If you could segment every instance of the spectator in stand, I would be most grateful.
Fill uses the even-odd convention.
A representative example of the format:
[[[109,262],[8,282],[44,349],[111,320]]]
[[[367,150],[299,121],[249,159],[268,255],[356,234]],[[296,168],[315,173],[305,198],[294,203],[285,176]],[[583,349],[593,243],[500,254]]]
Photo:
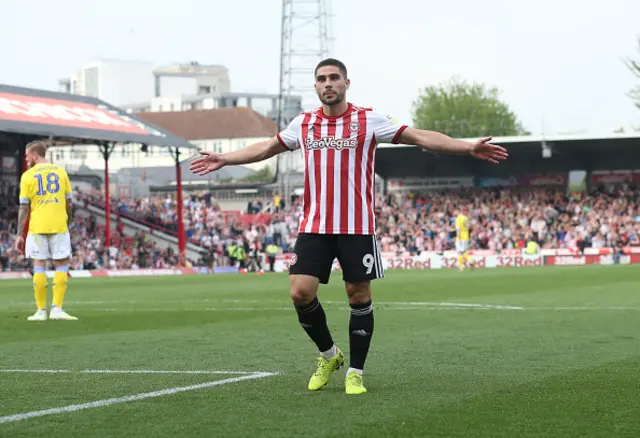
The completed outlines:
[[[471,249],[501,250],[513,248],[525,248],[528,242],[535,241],[540,249],[557,248],[590,248],[640,246],[640,198],[638,190],[627,188],[608,193],[596,192],[589,195],[573,196],[553,189],[478,189],[441,192],[400,193],[377,197],[376,211],[377,231],[383,252],[417,255],[425,251],[443,252],[454,248],[455,238],[454,210],[461,205],[469,205],[469,221],[472,232]],[[207,191],[185,195],[184,207],[185,229],[190,241],[202,247],[204,255],[200,262],[227,266],[238,261],[228,256],[227,249],[233,241],[246,239],[252,242],[257,239],[263,248],[270,241],[277,242],[285,253],[295,244],[303,204],[299,197],[293,197],[288,210],[282,199],[278,199],[278,214],[260,214],[255,205],[269,205],[269,200],[252,199],[253,217],[248,221],[223,212],[215,199]],[[71,232],[75,266],[81,266],[85,269],[173,267],[179,262],[175,252],[158,249],[149,237],[141,234],[129,238],[124,235],[124,227],[116,221],[109,246],[104,241],[104,230],[92,216],[74,220]],[[169,232],[177,232],[177,206],[173,195],[120,200],[111,199],[111,208],[125,216],[159,226]],[[18,202],[14,205],[0,204],[0,269],[9,270],[29,269],[27,262],[12,250]],[[98,191],[75,193],[74,198],[102,207],[104,200]],[[15,187],[4,182],[0,186],[0,193],[15,192]]]

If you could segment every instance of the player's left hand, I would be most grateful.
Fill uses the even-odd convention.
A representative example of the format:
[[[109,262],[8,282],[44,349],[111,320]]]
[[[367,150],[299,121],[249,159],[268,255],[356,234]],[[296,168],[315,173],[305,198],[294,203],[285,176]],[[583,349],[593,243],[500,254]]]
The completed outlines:
[[[475,158],[497,164],[501,161],[506,160],[508,156],[506,149],[498,145],[495,145],[488,143],[493,137],[486,137],[479,140],[472,145],[471,154]]]
[[[20,236],[17,236],[16,239],[14,246],[14,247],[18,252],[23,253],[24,253],[24,249],[25,241],[24,237]]]
[[[215,152],[200,151],[200,157],[195,159],[192,161],[189,169],[194,173],[202,176],[211,172],[218,170],[226,165],[226,162],[223,154],[213,153]]]

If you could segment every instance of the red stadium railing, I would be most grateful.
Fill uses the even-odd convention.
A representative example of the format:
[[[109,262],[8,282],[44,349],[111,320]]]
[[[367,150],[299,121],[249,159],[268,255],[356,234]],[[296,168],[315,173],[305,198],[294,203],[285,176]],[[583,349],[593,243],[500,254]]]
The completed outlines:
[[[274,215],[265,213],[254,215],[246,214],[239,211],[225,211],[220,213],[226,225],[232,219],[239,220],[245,228],[254,225],[268,225]],[[141,218],[137,216],[122,212],[118,209],[112,209],[110,212],[118,217],[122,217],[147,227],[153,232],[153,230],[165,233],[177,238],[179,237],[178,232],[166,227],[162,226]],[[90,205],[100,210],[104,211],[104,206],[86,199],[84,199],[85,206]],[[187,241],[202,248],[203,247],[198,240],[188,238]]]

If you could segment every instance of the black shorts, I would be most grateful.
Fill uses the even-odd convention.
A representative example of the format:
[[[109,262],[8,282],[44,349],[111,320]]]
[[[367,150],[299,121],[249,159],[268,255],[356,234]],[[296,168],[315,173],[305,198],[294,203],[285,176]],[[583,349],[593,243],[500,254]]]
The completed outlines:
[[[320,234],[299,233],[294,248],[294,253],[290,263],[289,274],[299,274],[312,276],[318,278],[320,283],[327,284],[330,277],[333,262],[337,258],[343,272],[343,280],[350,283],[356,283],[385,277],[378,242],[374,235]]]

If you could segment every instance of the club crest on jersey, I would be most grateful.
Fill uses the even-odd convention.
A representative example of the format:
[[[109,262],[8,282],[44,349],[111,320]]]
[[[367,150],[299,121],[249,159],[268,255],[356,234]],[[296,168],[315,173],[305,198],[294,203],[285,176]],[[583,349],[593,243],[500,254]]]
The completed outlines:
[[[333,137],[324,137],[320,139],[305,139],[305,145],[307,150],[314,150],[328,148],[334,149],[339,151],[344,149],[351,148],[356,149],[358,144],[357,139],[352,139],[348,138],[342,139],[337,139]]]
[[[355,132],[359,131],[360,127],[360,124],[357,122],[351,122],[349,125],[349,129],[351,132]]]

